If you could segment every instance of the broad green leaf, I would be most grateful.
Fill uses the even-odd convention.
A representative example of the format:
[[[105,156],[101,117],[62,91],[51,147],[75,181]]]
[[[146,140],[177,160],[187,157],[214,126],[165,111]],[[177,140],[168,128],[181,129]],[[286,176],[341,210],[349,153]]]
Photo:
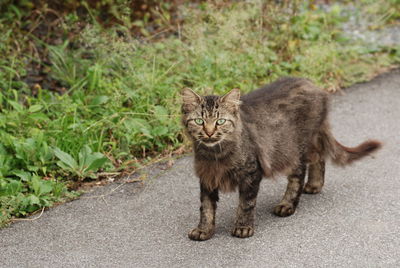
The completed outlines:
[[[5,116],[0,114],[0,127],[4,127],[6,124],[8,118]]]
[[[131,131],[135,133],[140,133],[150,138],[152,138],[151,131],[150,132],[151,127],[147,121],[143,119],[137,118],[130,118],[124,121],[124,123],[125,127]]]
[[[40,182],[40,195],[46,194],[51,192],[53,188],[52,185],[54,184],[50,181],[46,181],[42,180]]]
[[[162,118],[158,118],[162,120],[165,119],[168,115],[168,111],[165,107],[158,105],[154,107],[154,113],[157,117],[161,117]]]
[[[43,106],[41,105],[33,105],[31,106],[30,106],[28,110],[30,113],[34,113],[38,112],[43,109]]]
[[[21,149],[25,151],[30,155],[34,155],[37,150],[38,145],[37,144],[36,140],[32,139],[34,138],[29,138],[27,139],[26,139],[25,143],[22,144],[22,148]]]
[[[142,129],[149,129],[150,127],[149,123],[146,120],[138,118],[127,118],[124,122],[125,127],[133,131],[139,131]]]
[[[151,134],[150,130],[146,128],[142,128],[140,129],[142,133],[142,134],[148,137],[149,138],[153,138],[153,136]]]
[[[167,134],[168,132],[168,128],[164,126],[158,126],[154,128],[153,128],[151,132],[153,136],[163,136]]]
[[[1,179],[0,180],[0,196],[4,196],[7,195],[7,184],[9,184],[5,181]]]
[[[43,113],[36,113],[29,115],[29,119],[30,118],[34,120],[41,121],[47,121],[49,120],[48,116]]]
[[[32,177],[31,173],[20,170],[16,170],[18,171],[14,171],[13,174],[20,178],[23,181],[30,181],[31,177]]]
[[[8,101],[8,102],[14,109],[15,110],[19,112],[22,112],[24,108],[23,107],[22,105],[17,102],[9,100]]]
[[[72,171],[76,169],[70,167],[66,165],[61,161],[57,161],[57,165],[62,168],[62,169],[68,171]]]
[[[31,205],[40,205],[40,200],[37,196],[33,195],[29,195],[28,198],[30,206]]]
[[[92,151],[88,145],[85,145],[80,151],[78,155],[79,167],[82,170],[86,168],[90,163],[90,156],[92,152]]]
[[[90,103],[90,105],[91,105],[95,106],[100,105],[107,102],[109,99],[109,97],[105,96],[96,96],[95,99],[94,97]]]
[[[35,211],[39,209],[40,207],[40,202],[39,200],[39,204],[29,205],[26,209],[26,211],[30,213]]]
[[[87,74],[87,76],[88,86],[89,90],[94,90],[98,85],[101,78],[102,72],[102,67],[101,65],[96,63],[94,66],[89,67]]]
[[[27,168],[29,171],[36,172],[40,169],[39,168],[38,166],[28,165]]]
[[[39,196],[40,194],[40,181],[38,177],[37,176],[33,176],[31,179],[31,184],[30,182],[31,187],[33,190],[35,194]]]
[[[46,207],[50,206],[52,202],[48,200],[50,199],[49,198],[48,196],[44,196],[40,198],[40,204],[43,208],[43,206]]]
[[[6,186],[6,191],[5,191],[7,195],[15,195],[20,192],[22,191],[22,183],[19,181],[14,180],[10,180],[8,184]]]
[[[86,170],[91,171],[96,171],[104,165],[107,160],[107,159],[103,154],[99,153],[95,153],[93,156],[95,159],[91,161],[91,162],[87,168],[86,169]]]
[[[55,147],[54,152],[56,156],[56,157],[69,167],[73,169],[79,168],[78,167],[78,165],[74,158],[69,154],[65,152],[64,152],[58,148],[56,148]]]

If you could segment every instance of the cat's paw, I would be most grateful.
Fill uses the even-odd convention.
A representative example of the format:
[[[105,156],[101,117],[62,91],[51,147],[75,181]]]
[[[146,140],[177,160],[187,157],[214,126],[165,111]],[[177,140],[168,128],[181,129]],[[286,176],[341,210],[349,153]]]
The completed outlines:
[[[232,231],[231,233],[232,235],[233,236],[241,238],[247,238],[253,236],[254,232],[254,228],[251,226],[235,226]]]
[[[310,185],[306,184],[303,190],[304,193],[311,194],[316,194],[320,192],[321,192],[322,188],[322,186],[318,186]]]
[[[275,207],[274,212],[275,215],[282,217],[286,217],[291,215],[295,212],[295,208],[293,204],[287,203],[283,203],[285,204],[279,204]]]
[[[210,239],[214,234],[214,230],[212,229],[213,230],[207,229],[209,230],[203,230],[199,228],[195,228],[189,232],[188,237],[192,240],[198,241],[202,241]]]

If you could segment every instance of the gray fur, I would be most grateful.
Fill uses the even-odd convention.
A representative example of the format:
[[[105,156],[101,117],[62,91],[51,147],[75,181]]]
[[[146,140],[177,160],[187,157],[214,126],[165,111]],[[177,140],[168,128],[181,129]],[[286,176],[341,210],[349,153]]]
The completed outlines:
[[[338,165],[345,165],[376,150],[381,145],[376,141],[367,141],[357,147],[349,148],[338,143],[331,134],[327,118],[329,97],[327,93],[321,90],[308,80],[300,78],[284,78],[241,97],[239,90],[235,89],[223,96],[200,96],[189,89],[183,89],[182,121],[188,136],[192,141],[195,154],[195,171],[200,180],[202,203],[202,212],[199,226],[188,234],[192,240],[205,240],[210,238],[214,232],[216,203],[218,199],[218,191],[232,191],[239,187],[239,204],[235,226],[231,235],[243,238],[254,234],[254,212],[259,185],[262,177],[272,177],[277,174],[284,174],[288,176],[288,185],[285,195],[274,211],[278,216],[288,216],[294,213],[303,189],[307,165],[310,169],[309,179],[304,189],[305,193],[318,193],[322,188],[324,181],[325,158],[328,154]]]

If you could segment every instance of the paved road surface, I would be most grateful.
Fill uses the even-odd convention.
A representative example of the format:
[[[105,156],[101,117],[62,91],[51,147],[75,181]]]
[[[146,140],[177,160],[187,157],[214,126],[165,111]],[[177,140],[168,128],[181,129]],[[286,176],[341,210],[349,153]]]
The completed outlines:
[[[345,91],[344,95],[334,97],[331,119],[336,137],[346,145],[355,145],[367,138],[380,138],[385,145],[375,158],[370,157],[343,170],[329,165],[326,172],[327,181],[322,193],[314,196],[303,195],[297,211],[292,217],[280,218],[273,215],[272,210],[283,194],[287,182],[283,178],[277,181],[264,180],[259,194],[256,227],[256,233],[252,238],[243,240],[229,236],[229,231],[232,226],[237,202],[237,194],[222,195],[218,210],[216,235],[207,242],[191,242],[187,237],[187,232],[198,223],[198,184],[192,170],[192,156],[179,159],[171,170],[162,173],[156,167],[152,170],[144,187],[131,183],[122,184],[115,183],[96,189],[79,200],[46,211],[41,218],[35,221],[14,223],[11,227],[0,230],[0,267],[208,267],[212,266],[239,267],[400,267],[400,69],[381,76],[371,82],[357,85]],[[112,194],[102,198],[86,198],[107,193],[113,190]]]

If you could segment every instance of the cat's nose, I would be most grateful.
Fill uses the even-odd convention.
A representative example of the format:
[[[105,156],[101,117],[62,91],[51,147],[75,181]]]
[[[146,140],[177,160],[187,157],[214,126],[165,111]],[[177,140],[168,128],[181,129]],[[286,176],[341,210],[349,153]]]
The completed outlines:
[[[205,133],[206,133],[208,137],[210,137],[215,133],[213,132],[208,132],[206,129]]]
[[[208,137],[211,137],[214,133],[215,132],[214,129],[205,127],[204,130]]]

